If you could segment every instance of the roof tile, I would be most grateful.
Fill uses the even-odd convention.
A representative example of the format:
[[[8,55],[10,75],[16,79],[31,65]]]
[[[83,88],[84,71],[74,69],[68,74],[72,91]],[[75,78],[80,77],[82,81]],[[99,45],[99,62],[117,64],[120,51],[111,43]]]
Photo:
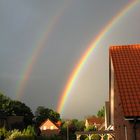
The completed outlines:
[[[130,45],[118,46],[114,46],[110,47],[110,58],[112,59],[114,70],[114,75],[116,79],[118,87],[119,94],[121,101],[122,106],[125,118],[126,117],[140,117],[140,44],[135,44],[137,45]]]
[[[99,117],[92,116],[92,117],[87,118],[88,123],[91,125],[95,123],[98,124],[102,124],[104,121],[104,119]]]

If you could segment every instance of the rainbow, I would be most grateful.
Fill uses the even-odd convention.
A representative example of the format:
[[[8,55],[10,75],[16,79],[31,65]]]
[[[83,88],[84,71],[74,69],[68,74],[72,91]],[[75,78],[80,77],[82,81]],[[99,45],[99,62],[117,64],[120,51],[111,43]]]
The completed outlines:
[[[60,97],[57,107],[57,112],[62,113],[66,102],[75,83],[80,73],[80,72],[84,66],[85,64],[88,60],[88,59],[91,55],[93,51],[105,36],[111,29],[121,18],[125,16],[127,12],[134,7],[138,2],[137,0],[132,0],[134,1],[129,2],[117,15],[113,17],[110,21],[99,33],[96,37],[90,44],[87,48],[87,49],[81,58],[79,62],[78,64],[77,62],[77,66],[74,69],[72,73],[69,78],[64,90]]]
[[[36,61],[43,50],[47,42],[47,41],[51,35],[51,34],[53,31],[56,25],[59,21],[65,12],[65,11],[67,8],[68,7],[73,3],[69,1],[66,1],[63,6],[63,7],[58,10],[56,14],[52,19],[48,25],[46,30],[44,31],[42,36],[40,37],[39,41],[35,42],[35,46],[31,53],[29,58],[28,59],[27,63],[25,64],[24,68],[21,73],[22,73],[20,78],[19,79],[18,83],[17,81],[16,93],[16,97],[18,100],[22,98],[23,95],[28,82],[30,76],[32,72],[33,67],[36,62]]]

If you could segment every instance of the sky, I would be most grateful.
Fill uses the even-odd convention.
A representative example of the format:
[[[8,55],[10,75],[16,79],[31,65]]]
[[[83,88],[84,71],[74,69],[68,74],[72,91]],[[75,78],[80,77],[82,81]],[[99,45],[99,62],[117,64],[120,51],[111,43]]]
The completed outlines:
[[[33,111],[33,113],[38,106],[44,106],[57,111],[58,105],[61,100],[61,97],[73,71],[76,67],[83,55],[97,36],[115,16],[127,6],[133,0],[62,0],[0,0],[0,66],[1,64],[0,73],[0,91],[14,100],[20,100],[30,107]],[[84,117],[96,114],[98,110],[102,108],[108,99],[109,85],[109,63],[108,48],[112,45],[135,44],[140,43],[140,1],[136,5],[129,10],[109,29],[104,37],[102,37],[100,41],[80,71],[74,84],[73,85],[60,113],[62,118],[78,118],[83,119]]]

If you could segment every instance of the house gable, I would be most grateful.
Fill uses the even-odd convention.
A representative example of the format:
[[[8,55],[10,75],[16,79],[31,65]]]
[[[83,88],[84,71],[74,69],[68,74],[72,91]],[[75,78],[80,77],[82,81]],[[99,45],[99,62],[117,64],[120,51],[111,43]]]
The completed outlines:
[[[92,116],[94,117],[87,118],[85,121],[85,125],[87,129],[89,126],[96,126],[98,128],[104,123],[104,119],[102,118],[96,117]]]
[[[110,84],[109,90],[110,88],[109,99],[109,106],[110,104],[109,111],[109,121],[110,125],[107,129],[111,126],[113,126],[115,133],[115,139],[118,140],[124,140],[140,139],[140,87],[140,45],[126,45],[122,46],[114,46],[110,47],[109,54],[110,52],[110,62],[110,68],[109,66],[110,77],[109,82],[110,80]],[[111,103],[113,100],[113,104]],[[113,119],[113,124],[112,122]]]
[[[53,122],[48,119],[40,126],[41,131],[42,130],[58,130],[59,129]]]

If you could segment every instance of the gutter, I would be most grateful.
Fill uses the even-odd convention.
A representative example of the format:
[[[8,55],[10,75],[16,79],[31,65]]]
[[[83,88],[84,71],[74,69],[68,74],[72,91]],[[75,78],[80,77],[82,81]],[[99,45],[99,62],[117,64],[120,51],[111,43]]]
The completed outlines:
[[[128,121],[135,121],[135,119],[139,121],[140,119],[140,118],[135,117],[133,118],[129,118],[125,117],[124,119]]]
[[[136,140],[136,130],[137,118],[134,118],[134,123],[133,130],[134,136],[134,140]]]

